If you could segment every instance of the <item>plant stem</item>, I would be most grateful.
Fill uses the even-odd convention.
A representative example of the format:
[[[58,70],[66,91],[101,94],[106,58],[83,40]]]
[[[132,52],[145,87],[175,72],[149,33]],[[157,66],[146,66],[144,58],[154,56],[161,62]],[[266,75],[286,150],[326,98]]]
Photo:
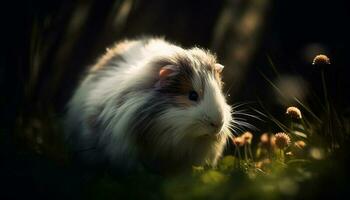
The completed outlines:
[[[328,99],[328,93],[326,85],[325,74],[324,69],[322,69],[321,71],[322,87],[323,85],[324,96],[325,100],[326,108],[327,115],[329,115],[330,109],[330,107]]]
[[[245,160],[248,161],[248,154],[247,149],[248,151],[247,146],[247,144],[244,145],[244,150]]]
[[[251,149],[251,144],[249,144],[249,149],[248,147],[249,153],[249,154],[252,160],[253,160],[253,155]]]

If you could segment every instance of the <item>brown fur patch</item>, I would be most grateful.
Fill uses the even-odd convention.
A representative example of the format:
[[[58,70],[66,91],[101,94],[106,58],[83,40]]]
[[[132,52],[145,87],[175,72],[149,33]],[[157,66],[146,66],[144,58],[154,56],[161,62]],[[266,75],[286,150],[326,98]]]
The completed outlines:
[[[217,70],[214,69],[214,76],[220,87],[221,90],[223,86],[222,76],[222,73],[217,71]]]
[[[223,74],[217,70],[215,66],[217,64],[217,60],[215,55],[212,54],[208,51],[204,51],[200,49],[196,48],[192,48],[194,49],[189,50],[194,58],[199,61],[202,66],[203,66],[204,70],[206,70],[213,74],[220,87],[221,88],[223,84],[222,82],[222,78],[221,74]]]
[[[106,66],[107,63],[111,61],[111,60],[120,56],[132,46],[133,46],[134,42],[131,42],[126,40],[117,44],[113,47],[109,49],[108,47],[107,50],[107,51],[97,62],[90,70],[90,72],[94,72],[99,70]]]
[[[188,97],[183,95],[184,96],[176,96],[175,99],[176,103],[181,106],[185,107],[189,107],[193,105],[193,101],[189,100]]]
[[[189,91],[193,90],[192,83],[192,77],[193,73],[192,69],[187,62],[183,59],[178,59],[181,60],[177,63],[172,63],[175,65],[179,66],[179,72],[178,74],[174,76],[166,77],[164,81],[165,82],[164,87],[162,87],[160,91],[162,92],[171,94],[176,95],[188,94]]]

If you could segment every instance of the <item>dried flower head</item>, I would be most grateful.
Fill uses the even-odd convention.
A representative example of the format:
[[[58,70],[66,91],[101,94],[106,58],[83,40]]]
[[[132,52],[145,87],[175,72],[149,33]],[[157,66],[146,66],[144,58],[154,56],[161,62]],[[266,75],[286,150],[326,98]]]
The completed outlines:
[[[264,133],[260,136],[260,140],[263,145],[268,145],[269,143],[270,138],[269,137],[268,133]]]
[[[320,54],[321,55],[317,55],[314,59],[312,63],[314,65],[326,65],[330,64],[330,60],[326,55]]]
[[[266,158],[262,160],[256,163],[255,162],[255,167],[260,169],[264,169],[265,168],[270,164],[271,164],[271,160],[267,158]]]
[[[276,139],[275,140],[276,145],[279,149],[283,149],[289,146],[291,142],[290,138],[287,134],[283,132],[278,132],[280,133],[276,133],[275,136]]]
[[[310,154],[313,159],[320,160],[324,158],[324,151],[322,149],[318,148],[313,148],[311,149],[310,150]]]
[[[302,118],[301,111],[296,107],[288,107],[286,111],[286,114],[292,117],[293,118],[297,119],[301,119]]]
[[[250,132],[245,132],[245,134],[244,132],[242,136],[241,136],[243,139],[245,143],[251,144],[252,138],[253,138],[253,134]]]
[[[304,149],[306,145],[306,143],[304,141],[301,140],[297,141],[293,144],[300,149]]]
[[[288,156],[292,156],[295,155],[291,152],[287,152],[286,155]]]
[[[270,144],[272,148],[275,148],[276,146],[276,137],[273,135],[271,135],[270,138]]]
[[[241,137],[234,137],[232,140],[233,144],[236,146],[243,146],[245,143],[244,139]]]

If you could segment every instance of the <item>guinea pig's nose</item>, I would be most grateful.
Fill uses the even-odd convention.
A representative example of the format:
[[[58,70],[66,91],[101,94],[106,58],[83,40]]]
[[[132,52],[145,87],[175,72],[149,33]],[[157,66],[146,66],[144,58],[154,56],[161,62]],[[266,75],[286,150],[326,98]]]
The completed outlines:
[[[220,130],[221,129],[223,125],[223,121],[213,121],[213,120],[209,122],[210,126],[216,129],[216,130]]]

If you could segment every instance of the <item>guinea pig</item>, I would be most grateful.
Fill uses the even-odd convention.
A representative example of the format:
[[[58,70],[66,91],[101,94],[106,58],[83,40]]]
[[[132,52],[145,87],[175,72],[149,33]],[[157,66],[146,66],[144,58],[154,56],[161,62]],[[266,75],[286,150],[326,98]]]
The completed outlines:
[[[217,63],[216,57],[208,51],[198,48],[185,49],[159,38],[150,38],[137,40],[126,40],[116,44],[111,48],[89,69],[67,105],[67,113],[65,118],[66,130],[66,137],[72,148],[73,154],[84,163],[91,165],[101,163],[113,169],[130,171],[142,168],[146,168],[160,172],[175,171],[191,168],[191,166],[206,165],[215,166],[222,153],[231,134],[230,128],[233,124],[232,107],[228,105],[222,91],[223,85],[221,78],[223,66]]]

